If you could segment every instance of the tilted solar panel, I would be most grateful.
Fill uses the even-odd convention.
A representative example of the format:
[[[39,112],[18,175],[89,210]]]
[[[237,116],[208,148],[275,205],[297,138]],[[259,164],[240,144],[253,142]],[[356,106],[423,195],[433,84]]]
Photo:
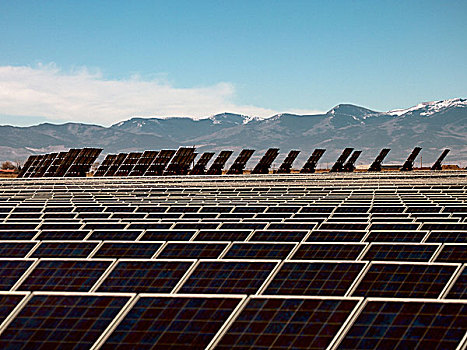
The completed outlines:
[[[140,259],[151,258],[157,251],[162,245],[162,243],[144,242],[111,242],[105,241],[93,255],[92,258],[129,258]]]
[[[216,345],[215,349],[326,349],[331,343],[341,327],[349,317],[354,308],[358,305],[358,300],[352,299],[341,300],[335,299],[301,298],[273,298],[253,297],[232,323]]]
[[[215,335],[240,303],[241,298],[224,298],[186,297],[158,297],[142,296],[125,316],[103,345],[101,349],[118,349],[139,348],[143,347],[149,349],[178,349],[182,350],[203,349],[210,343]]]
[[[289,295],[334,296],[344,296],[354,282],[356,278],[365,266],[364,262],[335,262],[315,261],[311,262],[305,261],[295,261],[284,263],[262,294],[269,295]]]
[[[216,243],[212,242],[206,243],[193,242],[173,243],[169,242],[157,256],[157,259],[213,259],[218,258],[227,246],[227,243]]]
[[[96,248],[99,242],[65,242],[42,242],[33,252],[30,257],[33,258],[84,258],[88,257],[91,252]]]
[[[437,298],[443,290],[450,279],[458,267],[457,265],[426,264],[418,263],[398,263],[372,263],[353,293],[354,296],[378,297],[395,298]]]
[[[433,244],[384,244],[372,243],[362,259],[364,260],[387,261],[413,261],[428,262],[439,247],[439,245]]]
[[[0,336],[0,345],[3,349],[14,348],[54,349],[59,348],[75,349],[90,348],[131,298],[122,296],[84,295],[34,295],[7,326]]]
[[[0,242],[0,258],[24,258],[36,244],[38,242],[26,242],[23,241],[19,242]]]
[[[11,289],[18,281],[21,276],[32,266],[34,260],[16,259],[0,259],[0,277],[1,275],[0,284],[0,291],[7,291]]]
[[[173,261],[151,260],[131,260],[121,259],[112,270],[109,275],[105,278],[97,289],[98,292],[120,292],[143,293],[170,293],[193,264],[194,260]]]
[[[365,244],[345,243],[305,243],[300,245],[291,258],[295,260],[356,260],[359,255],[366,246]]]
[[[400,300],[402,301],[376,300],[370,299],[348,331],[337,349],[456,349],[467,331],[467,304],[430,301]]]

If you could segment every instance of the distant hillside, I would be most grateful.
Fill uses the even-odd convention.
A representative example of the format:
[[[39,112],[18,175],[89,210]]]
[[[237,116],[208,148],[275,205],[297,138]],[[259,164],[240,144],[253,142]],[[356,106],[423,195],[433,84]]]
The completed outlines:
[[[372,161],[382,147],[388,147],[392,149],[385,163],[401,162],[415,145],[423,148],[422,155],[424,164],[431,164],[437,157],[443,148],[450,148],[451,152],[445,162],[467,163],[467,99],[453,99],[449,100],[423,103],[408,109],[385,112],[378,112],[347,104],[338,105],[325,114],[309,115],[279,114],[267,119],[260,119],[234,114],[226,113],[199,120],[187,118],[133,118],[116,124],[107,128],[101,126],[72,123],[57,125],[47,123],[29,127],[0,126],[0,160],[24,160],[29,154],[57,151],[75,147],[100,147],[104,149],[103,154],[151,149],[174,148],[180,145],[196,146],[200,151],[230,149],[237,151],[246,147],[256,149],[255,157],[259,157],[268,147],[277,147],[281,149],[281,154],[276,163],[282,160],[290,149],[298,149],[302,151],[299,161],[304,161],[315,147],[327,148],[322,162],[333,162],[344,147],[352,147],[363,150],[359,164],[367,164]]]

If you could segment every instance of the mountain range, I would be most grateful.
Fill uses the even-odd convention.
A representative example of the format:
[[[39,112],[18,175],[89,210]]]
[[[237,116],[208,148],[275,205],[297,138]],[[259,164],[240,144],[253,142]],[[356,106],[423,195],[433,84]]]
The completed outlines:
[[[465,165],[467,161],[467,99],[457,98],[448,100],[421,103],[411,108],[380,112],[349,104],[341,104],[322,114],[310,115],[280,114],[264,119],[229,113],[218,114],[208,118],[196,120],[189,118],[132,118],[107,127],[79,123],[53,124],[47,123],[26,127],[0,126],[0,160],[24,161],[26,157],[32,154],[51,152],[80,147],[99,147],[104,149],[102,154],[145,150],[150,149],[177,148],[181,146],[196,146],[199,152],[229,149],[239,152],[243,147],[256,149],[255,157],[259,158],[269,146],[280,148],[281,152],[275,164],[279,163],[291,149],[298,149],[302,151],[296,165],[300,165],[311,153],[314,148],[327,148],[321,164],[332,163],[346,146],[364,151],[357,164],[369,164],[376,156],[381,148],[392,148],[384,163],[401,163],[415,146],[423,147],[422,158],[424,165],[432,164],[444,148],[452,149],[445,162]]]

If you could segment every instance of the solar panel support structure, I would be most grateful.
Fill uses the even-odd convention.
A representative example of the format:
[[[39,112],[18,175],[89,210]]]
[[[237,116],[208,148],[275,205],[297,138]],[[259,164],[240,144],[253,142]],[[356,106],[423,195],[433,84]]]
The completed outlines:
[[[129,176],[143,176],[151,164],[152,164],[159,153],[159,151],[149,150],[147,150],[143,152],[143,153],[129,174]]]
[[[206,173],[206,167],[208,163],[214,155],[214,152],[204,152],[201,156],[200,158],[189,173],[191,175],[205,175]]]
[[[341,172],[343,171],[344,163],[351,154],[353,152],[353,148],[345,148],[341,155],[339,157],[330,170],[330,172]]]
[[[211,166],[206,173],[208,175],[222,175],[222,172],[224,167],[226,163],[233,153],[233,151],[228,150],[224,150],[219,153],[219,154],[214,161]]]
[[[195,152],[195,147],[182,147],[177,150],[175,155],[165,171],[162,175],[187,175],[189,171],[190,167],[193,161],[197,154]]]
[[[165,169],[172,158],[176,152],[175,150],[161,150],[157,155],[154,160],[147,169],[143,175],[144,176],[159,176],[163,175]]]
[[[296,159],[300,153],[300,151],[296,150],[291,150],[280,166],[277,172],[278,173],[290,173],[292,168],[293,163]]]
[[[361,155],[362,151],[358,150],[357,150],[353,152],[349,159],[345,164],[343,167],[343,171],[346,172],[353,172],[356,168],[355,164],[360,155]]]
[[[390,149],[386,148],[385,148],[381,150],[379,154],[370,166],[368,170],[368,171],[373,172],[380,172],[382,169],[382,163],[385,158],[390,151]]]
[[[414,163],[418,155],[422,149],[423,148],[417,147],[415,147],[403,165],[400,170],[403,171],[412,171]]]
[[[315,149],[312,154],[304,165],[300,171],[300,173],[313,173],[316,171],[316,167],[319,161],[325,152],[327,150],[323,149]]]
[[[234,162],[227,172],[227,174],[231,174],[238,175],[243,174],[244,169],[246,165],[246,164],[251,157],[255,151],[256,150],[247,149],[243,149],[235,160]]]
[[[268,174],[271,166],[274,161],[277,157],[279,153],[279,149],[277,148],[271,148],[266,151],[266,152],[252,171],[251,174]]]
[[[431,170],[442,170],[442,163],[443,161],[446,157],[450,151],[450,149],[445,149],[433,165],[432,164]]]

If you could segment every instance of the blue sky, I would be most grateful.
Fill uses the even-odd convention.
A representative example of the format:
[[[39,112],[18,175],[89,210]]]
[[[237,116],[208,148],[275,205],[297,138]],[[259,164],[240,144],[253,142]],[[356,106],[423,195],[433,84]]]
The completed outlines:
[[[328,110],[338,103],[351,103],[377,110],[386,110],[409,107],[421,102],[467,96],[467,1],[461,1],[138,1],[35,1],[5,1],[0,2],[0,124],[27,125],[47,120],[53,122],[76,121],[107,125],[134,116],[205,116],[226,111],[266,117],[279,112],[313,113]]]

